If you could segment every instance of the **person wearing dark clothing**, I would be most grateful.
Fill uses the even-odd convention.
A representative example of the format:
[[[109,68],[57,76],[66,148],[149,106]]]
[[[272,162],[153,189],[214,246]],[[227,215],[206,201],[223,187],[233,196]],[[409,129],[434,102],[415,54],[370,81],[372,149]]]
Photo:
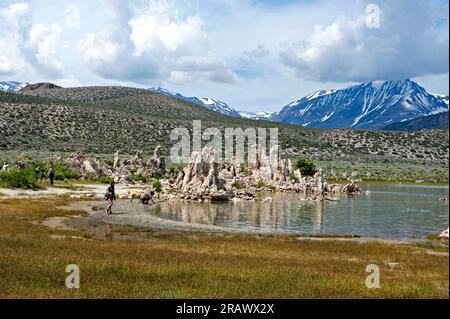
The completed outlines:
[[[112,210],[113,202],[116,198],[115,193],[115,183],[113,179],[107,189],[105,196],[105,200],[109,201],[108,202],[107,208],[106,211],[107,214],[112,214]]]
[[[151,190],[141,195],[140,200],[142,204],[147,205],[148,205],[150,200],[151,200],[153,204],[155,204],[154,195],[154,191]]]
[[[48,176],[50,180],[51,185],[55,184],[54,183],[55,171],[54,165],[52,164],[49,170],[48,175]]]

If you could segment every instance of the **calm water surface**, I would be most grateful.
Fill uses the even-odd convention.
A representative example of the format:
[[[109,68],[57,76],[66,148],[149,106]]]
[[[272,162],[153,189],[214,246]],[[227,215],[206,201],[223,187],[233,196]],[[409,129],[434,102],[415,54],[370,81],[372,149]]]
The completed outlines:
[[[439,233],[448,227],[448,202],[439,201],[440,197],[449,197],[449,191],[447,186],[400,185],[376,184],[361,184],[362,193],[357,196],[342,195],[337,203],[329,201],[314,203],[302,201],[296,193],[268,193],[258,195],[264,197],[272,197],[273,201],[269,203],[263,202],[240,202],[206,203],[171,201],[160,204],[157,216],[162,218],[196,224],[207,224],[245,229],[262,229],[275,233],[308,234],[354,234],[392,239],[411,240],[425,238],[431,234]]]

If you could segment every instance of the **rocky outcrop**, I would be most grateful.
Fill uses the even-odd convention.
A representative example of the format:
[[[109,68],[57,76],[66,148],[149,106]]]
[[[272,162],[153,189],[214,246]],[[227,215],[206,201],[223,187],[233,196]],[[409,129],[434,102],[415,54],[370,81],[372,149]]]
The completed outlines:
[[[206,147],[200,152],[193,152],[190,159],[189,163],[184,170],[183,177],[180,187],[183,192],[195,193],[199,194],[204,193],[215,193],[221,191],[226,191],[225,184],[225,180],[219,178],[218,173],[218,161],[216,151],[212,148]]]
[[[156,173],[165,174],[166,170],[165,158],[160,155],[160,151],[161,147],[159,144],[155,149],[151,158],[148,163],[148,165],[153,172]]]
[[[285,179],[285,172],[282,171],[285,169],[283,161],[280,166],[279,155],[279,150],[278,146],[273,146],[269,151],[269,155],[266,154],[266,149],[261,147],[261,145],[257,144],[251,147],[249,153],[249,163],[252,173],[251,177],[255,183],[261,180],[265,182],[270,183],[278,179]]]
[[[300,193],[303,198],[316,201],[327,200],[337,200],[335,196],[341,193],[352,194],[357,194],[359,190],[354,180],[345,185],[340,184],[328,185],[323,169],[319,169],[313,177],[304,177],[298,169],[294,171],[292,161],[279,158],[278,147],[272,147],[268,155],[259,145],[253,145],[249,154],[249,162],[242,170],[239,158],[235,157],[228,161],[218,164],[216,153],[214,149],[206,147],[200,152],[192,153],[189,163],[185,169],[170,184],[170,189],[177,189],[183,193],[182,198],[192,200],[213,199],[233,199],[255,200],[255,191],[291,191]],[[216,197],[210,195],[221,193]]]
[[[107,175],[120,183],[134,183],[135,176],[154,177],[155,172],[166,177],[161,180],[162,192],[190,200],[226,200],[230,199],[245,200],[258,200],[254,192],[263,191],[277,191],[296,192],[304,199],[317,201],[328,200],[339,200],[335,197],[339,194],[359,194],[359,189],[355,181],[351,181],[347,184],[328,184],[324,171],[320,168],[313,177],[303,176],[299,169],[294,170],[291,160],[279,159],[278,147],[272,147],[268,153],[259,145],[253,145],[250,151],[248,164],[241,164],[239,157],[235,156],[228,161],[219,163],[216,150],[210,147],[205,147],[200,151],[192,153],[188,165],[181,171],[171,169],[165,174],[166,170],[164,158],[160,154],[160,145],[155,149],[151,158],[145,161],[142,151],[137,150],[135,154],[125,159],[119,159],[119,152],[115,153],[113,162],[108,165],[97,158],[87,158],[82,150],[73,154],[66,160],[68,168],[74,170],[84,179],[99,178]]]
[[[112,165],[108,165],[100,160],[100,158],[88,158],[83,150],[78,151],[69,156],[65,161],[65,163],[69,169],[78,173],[82,179],[88,179],[105,177],[105,176],[113,178],[116,182],[123,183],[133,183],[133,175],[150,176],[156,171],[154,169],[163,174],[165,171],[164,159],[159,155],[160,146],[154,152],[153,156],[148,162],[144,159],[143,152],[139,150],[136,151],[134,155],[122,160],[119,159],[119,152],[116,151]]]
[[[119,151],[116,151],[114,157],[113,167],[116,168],[119,166]]]
[[[66,160],[66,164],[69,169],[78,173],[80,177],[85,179],[100,178],[100,177],[112,174],[112,172],[106,165],[102,163],[100,159],[97,157],[93,159],[88,159],[85,154],[84,150],[81,150],[74,153]]]
[[[448,228],[442,232],[438,237],[444,239],[449,239],[449,228]]]
[[[35,90],[40,89],[60,89],[61,87],[56,85],[52,83],[44,82],[45,83],[40,83],[30,84],[19,90],[19,92],[26,92]]]

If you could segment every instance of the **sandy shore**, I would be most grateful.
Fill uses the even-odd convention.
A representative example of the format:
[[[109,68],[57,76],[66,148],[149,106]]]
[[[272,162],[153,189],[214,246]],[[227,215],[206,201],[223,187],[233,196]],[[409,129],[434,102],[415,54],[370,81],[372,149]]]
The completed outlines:
[[[12,189],[4,188],[0,188],[0,193],[3,197],[18,198],[16,197],[25,198],[29,197],[33,198],[49,196],[76,195],[83,197],[89,197],[102,198],[106,191],[108,185],[98,184],[56,184],[56,187],[49,187],[45,189],[36,191],[34,190]],[[124,194],[130,190],[140,190],[145,187],[141,185],[132,185],[116,184],[116,195]]]

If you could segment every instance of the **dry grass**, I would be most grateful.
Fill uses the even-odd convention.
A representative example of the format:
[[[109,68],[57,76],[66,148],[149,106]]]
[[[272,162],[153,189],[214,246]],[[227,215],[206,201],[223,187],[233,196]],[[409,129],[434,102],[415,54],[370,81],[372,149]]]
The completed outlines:
[[[69,211],[55,208],[68,202],[66,198],[21,201],[0,199],[0,298],[220,298],[434,298],[448,298],[449,280],[448,276],[449,264],[448,256],[430,255],[420,248],[410,245],[346,242],[329,240],[323,241],[304,241],[289,237],[221,236],[196,234],[160,236],[145,233],[154,240],[145,242],[106,242],[94,238],[87,240],[76,238],[52,239],[49,235],[72,235],[88,237],[85,233],[50,229],[29,222],[40,221],[49,216],[78,215],[79,211]],[[81,289],[66,289],[64,283],[66,275],[65,266],[71,263],[79,264],[81,271]],[[366,268],[367,264],[378,264],[381,271],[381,289],[369,289],[365,288]],[[120,227],[120,232],[137,232],[134,228]]]

